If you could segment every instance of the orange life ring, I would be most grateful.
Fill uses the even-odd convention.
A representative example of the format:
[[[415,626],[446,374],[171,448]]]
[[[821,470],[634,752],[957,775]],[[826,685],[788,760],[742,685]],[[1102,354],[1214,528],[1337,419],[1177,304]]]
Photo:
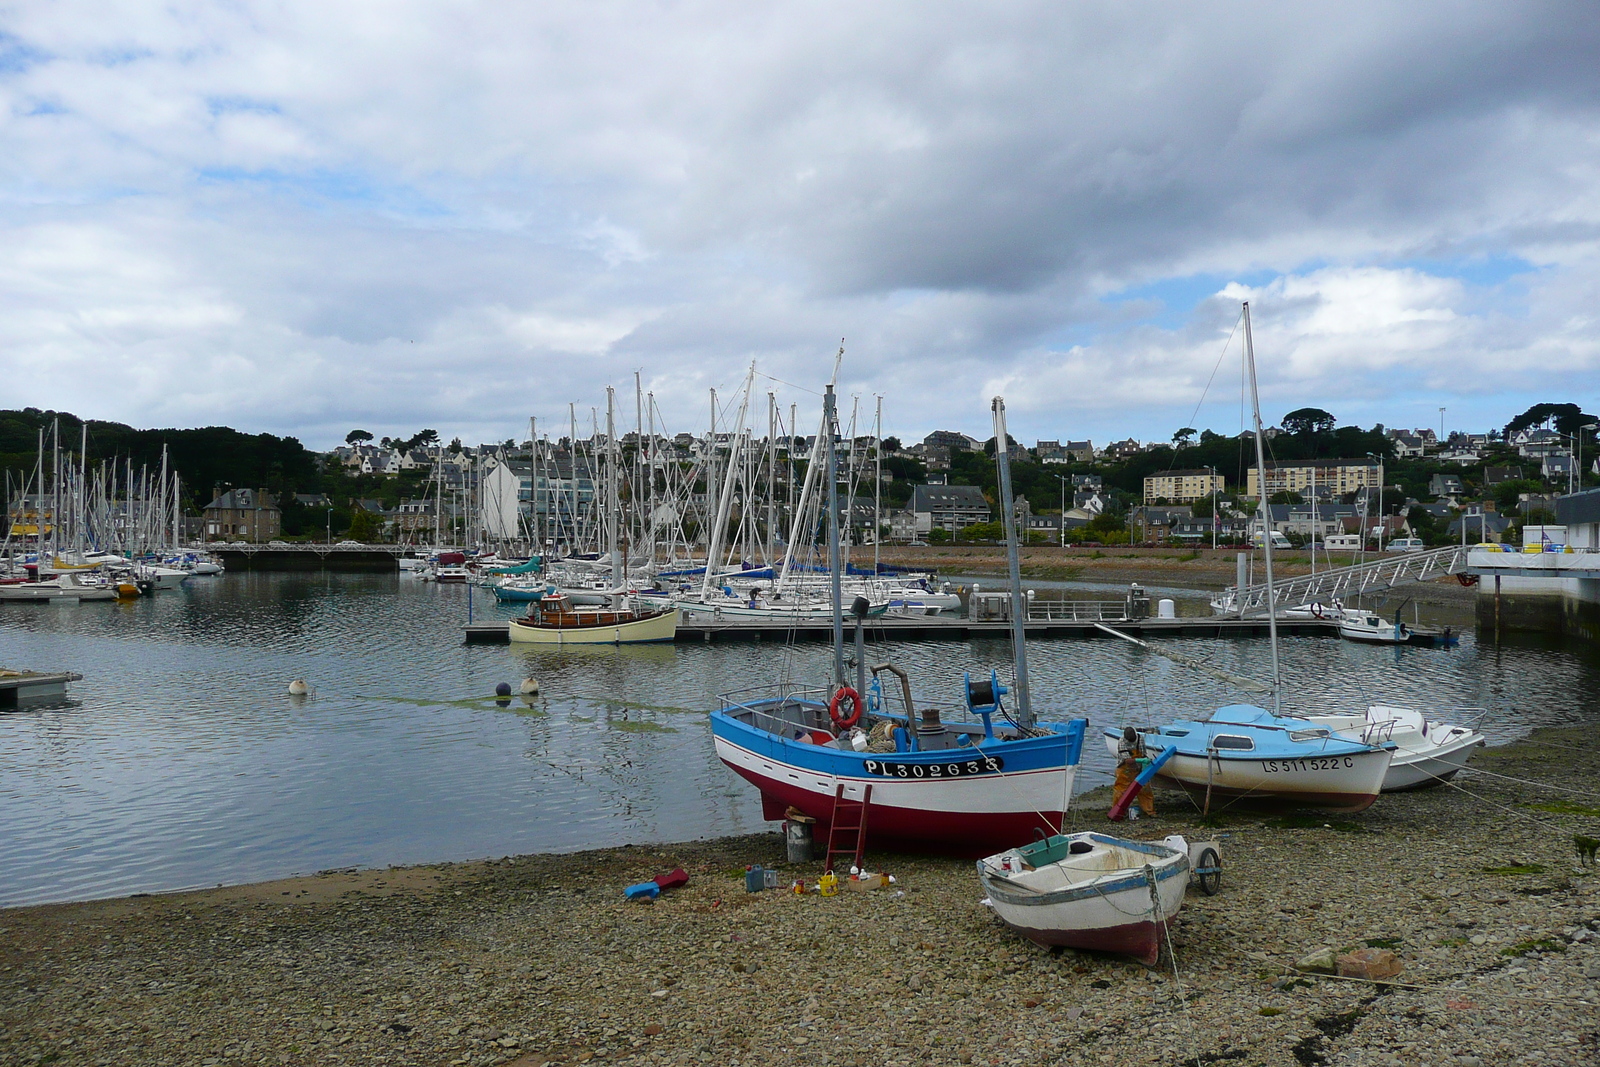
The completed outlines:
[[[860,696],[854,689],[847,686],[839,689],[834,695],[829,705],[829,711],[830,717],[836,727],[843,729],[853,726],[860,720],[862,710]],[[851,709],[849,717],[841,717],[840,708],[847,698]]]

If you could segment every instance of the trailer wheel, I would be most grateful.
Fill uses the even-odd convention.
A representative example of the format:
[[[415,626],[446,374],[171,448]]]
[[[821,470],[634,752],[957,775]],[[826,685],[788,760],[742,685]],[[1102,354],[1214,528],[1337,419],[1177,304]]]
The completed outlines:
[[[1196,872],[1197,882],[1202,892],[1210,897],[1214,895],[1220,890],[1221,870],[1220,856],[1215,849],[1207,847],[1200,852]]]

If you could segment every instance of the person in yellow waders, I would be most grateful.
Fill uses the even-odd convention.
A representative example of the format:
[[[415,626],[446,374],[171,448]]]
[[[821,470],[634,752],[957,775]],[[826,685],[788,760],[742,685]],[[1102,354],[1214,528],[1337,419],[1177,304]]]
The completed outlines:
[[[1138,775],[1149,763],[1139,735],[1133,727],[1126,727],[1117,747],[1118,761],[1113,792],[1113,804],[1134,783]],[[1141,814],[1150,818],[1156,815],[1152,788],[1147,784],[1140,791],[1135,803],[1128,808],[1128,819],[1137,820]]]

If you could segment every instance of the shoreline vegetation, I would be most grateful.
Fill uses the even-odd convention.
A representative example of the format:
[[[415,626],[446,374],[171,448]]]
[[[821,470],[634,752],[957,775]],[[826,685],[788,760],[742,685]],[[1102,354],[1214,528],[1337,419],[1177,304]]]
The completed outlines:
[[[987,910],[970,861],[869,853],[868,863],[898,876],[895,889],[821,896],[744,890],[744,865],[759,863],[815,885],[821,863],[788,866],[780,833],[379,870],[346,870],[244,886],[0,910],[0,1063],[232,1065],[237,1064],[846,1064],[1150,1063],[1475,1065],[1591,1062],[1600,1051],[1600,875],[1574,852],[1574,837],[1600,837],[1600,755],[1584,728],[1566,726],[1481,752],[1456,786],[1387,796],[1361,815],[1266,817],[1228,810],[1205,828],[1180,793],[1158,793],[1160,819],[1117,826],[1130,837],[1220,836],[1225,874],[1216,898],[1191,891],[1171,933],[1174,952],[1153,969],[1112,956],[1044,950],[1005,930]],[[1404,963],[1395,985],[1298,975],[1292,964],[1315,949],[1388,948]],[[624,901],[623,887],[682,866],[692,880],[650,905]],[[1107,829],[1105,789],[1077,798],[1072,819],[1077,829]]]

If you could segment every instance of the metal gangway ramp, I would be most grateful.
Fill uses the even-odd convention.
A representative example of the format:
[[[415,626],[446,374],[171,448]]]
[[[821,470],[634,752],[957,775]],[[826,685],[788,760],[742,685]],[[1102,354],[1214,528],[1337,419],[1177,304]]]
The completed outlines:
[[[1456,545],[1422,552],[1395,553],[1374,561],[1275,581],[1275,599],[1278,610],[1310,603],[1329,605],[1336,599],[1342,600],[1368,592],[1465,573],[1468,554],[1468,546]],[[1243,586],[1230,586],[1212,603],[1218,614],[1243,618],[1250,615],[1266,613],[1268,585],[1264,583]]]

